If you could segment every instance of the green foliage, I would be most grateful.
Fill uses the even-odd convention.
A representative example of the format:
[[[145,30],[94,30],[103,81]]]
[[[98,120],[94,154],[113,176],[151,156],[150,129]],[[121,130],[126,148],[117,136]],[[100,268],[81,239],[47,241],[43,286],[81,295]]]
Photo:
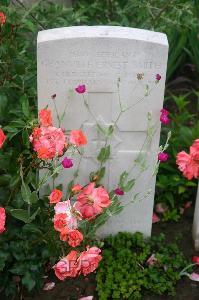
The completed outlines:
[[[111,236],[105,239],[104,243],[103,258],[97,272],[97,287],[98,295],[100,300],[113,299],[133,299],[131,300],[141,299],[145,293],[148,293],[161,295],[166,294],[171,295],[175,295],[175,287],[177,282],[180,278],[179,272],[186,266],[186,262],[176,243],[166,244],[163,234],[150,240],[144,240],[142,234],[138,233],[134,234],[126,233],[118,233],[115,237]],[[146,262],[147,260],[153,253],[157,261],[154,265],[148,266]]]
[[[180,208],[184,206],[185,202],[193,200],[197,185],[197,180],[187,180],[177,168],[176,161],[176,157],[177,153],[183,150],[189,152],[189,148],[195,139],[199,137],[198,105],[199,96],[197,92],[193,94],[189,94],[182,96],[173,96],[169,99],[167,99],[166,104],[168,106],[171,113],[171,120],[170,125],[162,128],[160,144],[166,138],[168,131],[172,130],[172,134],[169,147],[167,151],[169,155],[169,159],[167,163],[161,163],[157,177],[156,186],[156,203],[164,203],[169,207],[169,211],[165,212],[163,217],[164,221],[171,220],[177,221],[179,218]]]

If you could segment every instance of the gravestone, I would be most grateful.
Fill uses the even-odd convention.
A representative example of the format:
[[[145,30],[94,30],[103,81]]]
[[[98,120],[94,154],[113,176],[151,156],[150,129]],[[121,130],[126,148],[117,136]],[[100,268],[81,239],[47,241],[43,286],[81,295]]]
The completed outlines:
[[[100,148],[106,143],[104,136],[99,133],[96,124],[107,127],[115,122],[120,111],[120,104],[125,108],[129,108],[120,117],[110,142],[112,151],[110,160],[106,164],[107,172],[103,182],[106,188],[110,190],[116,188],[120,174],[126,170],[131,170],[131,178],[138,176],[138,168],[132,168],[133,162],[137,157],[141,148],[143,153],[147,160],[148,168],[138,179],[134,189],[134,193],[140,193],[137,201],[126,205],[123,211],[118,215],[110,218],[107,223],[100,228],[99,233],[102,236],[120,231],[128,231],[132,232],[139,231],[147,235],[151,235],[152,215],[154,199],[155,179],[152,175],[159,147],[160,124],[159,120],[160,110],[163,105],[166,69],[167,64],[168,46],[166,35],[161,33],[131,28],[102,26],[82,26],[48,30],[39,32],[38,37],[37,61],[38,73],[38,103],[39,109],[43,108],[48,104],[57,119],[51,95],[56,94],[56,101],[58,112],[62,113],[66,105],[67,109],[62,126],[68,130],[81,128],[87,134],[88,144],[85,148],[84,156],[80,163],[78,155],[74,156],[74,169],[64,169],[56,184],[61,183],[65,186],[73,177],[74,170],[79,162],[79,176],[75,181],[83,185],[88,183],[89,173],[99,168],[99,163],[96,158]],[[142,146],[146,138],[147,130],[147,116],[150,111],[154,123],[159,125],[149,149],[146,152]],[[89,105],[89,112],[85,105],[82,95],[72,92],[78,84],[85,84],[87,89],[85,96],[86,101]],[[121,196],[121,202],[126,204],[132,201],[132,193]],[[159,83],[155,82],[156,73],[162,77]]]
[[[193,236],[195,247],[196,250],[199,251],[199,183],[198,185],[198,190],[196,200],[194,216],[193,229]]]

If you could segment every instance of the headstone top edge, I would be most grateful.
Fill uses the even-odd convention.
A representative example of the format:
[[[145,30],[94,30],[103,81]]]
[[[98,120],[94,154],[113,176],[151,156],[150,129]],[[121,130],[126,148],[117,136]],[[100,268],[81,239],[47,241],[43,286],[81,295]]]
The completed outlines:
[[[168,47],[168,42],[166,34],[147,30],[127,27],[115,26],[73,26],[71,27],[64,27],[46,30],[40,31],[38,32],[37,43],[39,44],[45,42],[60,40],[66,39],[83,38],[108,38],[129,39],[143,41],[159,44]]]

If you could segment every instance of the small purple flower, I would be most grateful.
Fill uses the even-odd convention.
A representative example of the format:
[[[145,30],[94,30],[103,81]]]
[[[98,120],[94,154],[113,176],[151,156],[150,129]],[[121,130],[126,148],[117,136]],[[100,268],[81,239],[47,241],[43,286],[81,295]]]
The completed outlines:
[[[73,165],[73,163],[71,159],[66,157],[65,157],[62,162],[62,166],[65,168],[71,168]]]
[[[161,75],[160,74],[156,74],[156,81],[158,81],[158,83],[161,79]]]
[[[114,190],[115,194],[120,196],[124,195],[124,191],[120,188],[119,187]]]
[[[168,160],[169,156],[168,154],[164,152],[160,152],[158,155],[158,160],[161,162],[166,162]]]
[[[83,83],[83,85],[78,85],[75,89],[76,92],[80,94],[82,94],[86,92],[86,87]]]

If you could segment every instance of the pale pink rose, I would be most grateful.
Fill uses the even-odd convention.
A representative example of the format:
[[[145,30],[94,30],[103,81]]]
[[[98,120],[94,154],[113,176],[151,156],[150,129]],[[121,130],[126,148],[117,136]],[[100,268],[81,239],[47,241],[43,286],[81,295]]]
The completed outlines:
[[[155,254],[152,254],[148,259],[146,262],[146,264],[151,266],[152,265],[156,264],[158,261],[156,257],[155,258]]]
[[[52,126],[52,117],[51,110],[45,109],[43,109],[39,111],[39,121],[42,127],[43,126]]]
[[[190,274],[189,273],[189,278],[194,281],[199,282],[199,274],[194,272]]]
[[[56,128],[51,126],[47,127],[34,128],[32,135],[30,137],[30,141],[32,142],[34,150],[35,151],[37,152],[39,158],[44,159],[52,159],[56,155],[61,156],[63,155],[63,151],[65,147],[66,143],[66,138],[63,132],[60,128]]]
[[[47,291],[52,290],[55,286],[55,282],[49,282],[45,283],[45,284],[43,288],[43,290]]]
[[[82,297],[77,300],[92,300],[93,298],[93,296],[88,296],[86,297]]]
[[[80,212],[85,219],[93,218],[97,215],[102,213],[104,208],[108,207],[111,203],[109,196],[109,195],[106,190],[102,187],[95,188],[95,183],[91,183],[85,187],[78,196],[75,204],[75,208]]]
[[[0,207],[0,234],[4,232],[5,231],[5,227],[6,215],[5,209],[2,207]]]
[[[156,213],[153,213],[152,219],[152,223],[156,223],[160,221],[160,219]]]
[[[54,209],[56,214],[66,214],[67,227],[72,230],[73,229],[77,229],[78,225],[78,220],[81,220],[82,218],[81,213],[73,206],[71,206],[70,200],[66,200],[68,201],[59,202],[55,205]]]
[[[90,273],[94,271],[95,271],[98,266],[98,265],[102,258],[101,254],[100,256],[101,251],[100,249],[96,247],[92,247],[90,248],[88,247],[86,251],[82,252],[79,258],[81,266],[81,271],[83,274],[85,276]]]
[[[55,275],[61,280],[63,280],[67,278],[68,277],[75,277],[79,274],[80,266],[78,260],[78,255],[77,251],[72,250],[68,255],[60,260],[53,268],[55,272]]]

